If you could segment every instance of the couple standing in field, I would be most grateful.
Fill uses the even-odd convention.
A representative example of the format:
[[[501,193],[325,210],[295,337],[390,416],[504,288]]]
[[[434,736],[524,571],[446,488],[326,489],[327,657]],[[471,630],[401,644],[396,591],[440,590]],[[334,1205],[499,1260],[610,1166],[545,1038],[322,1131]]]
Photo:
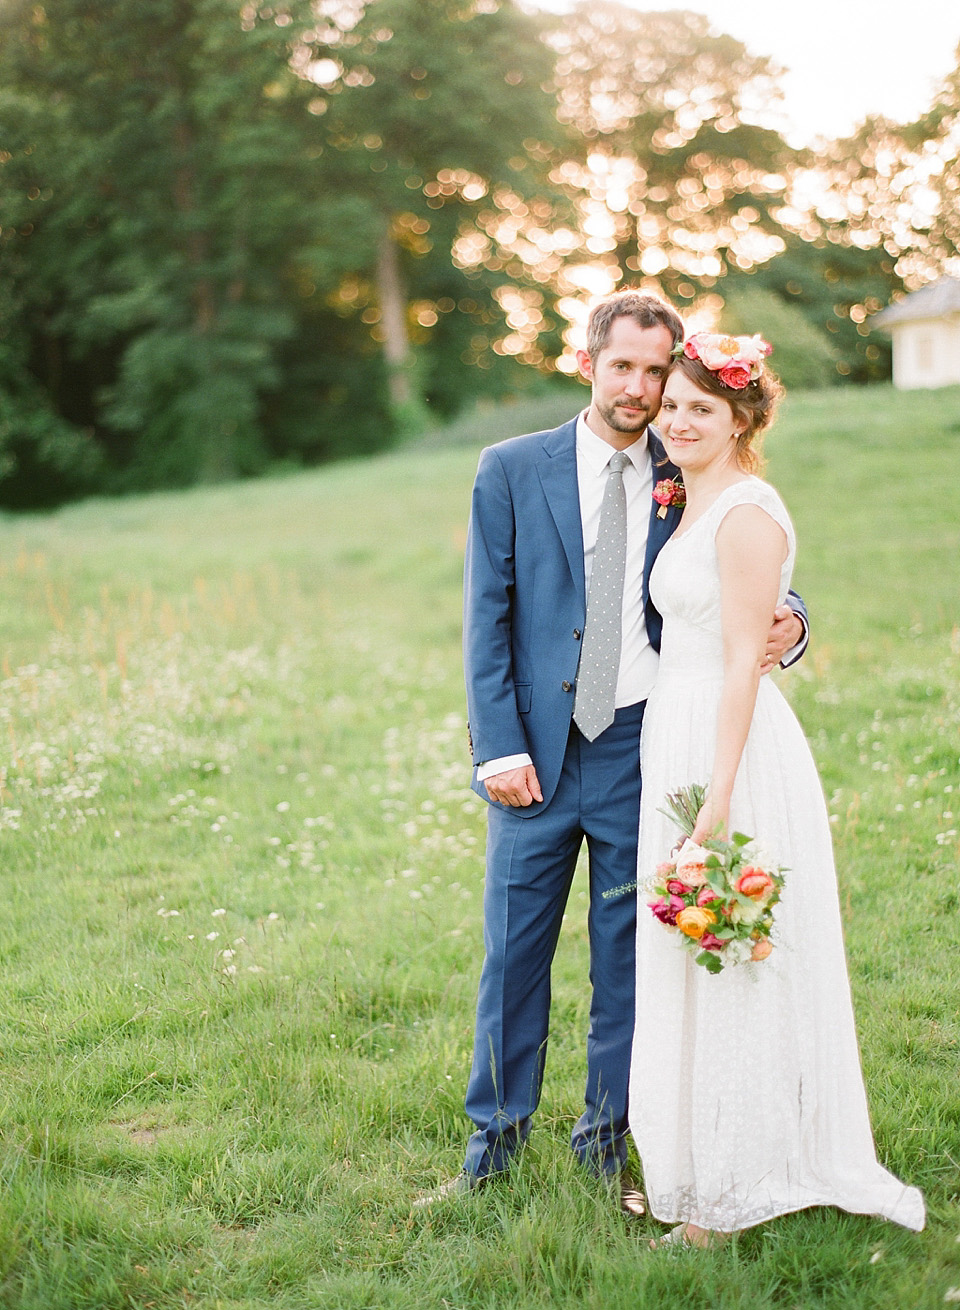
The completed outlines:
[[[581,844],[589,848],[591,1001],[584,1113],[573,1128],[572,1149],[592,1175],[607,1178],[625,1213],[644,1214],[644,1196],[626,1173],[628,1131],[637,1143],[650,1213],[674,1227],[660,1241],[706,1246],[730,1233],[806,1206],[832,1205],[922,1228],[924,1202],[877,1163],[860,1068],[844,953],[828,820],[813,760],[794,715],[766,672],[800,658],[808,641],[803,601],[789,590],[795,548],[792,524],[776,492],[758,477],[759,441],[780,393],[760,339],[697,334],[684,343],[680,316],[657,296],[623,290],[594,307],[579,365],[592,390],[589,409],[560,427],[507,441],[483,451],[474,489],[466,562],[464,649],[475,790],[489,803],[482,973],[466,1108],[475,1125],[461,1173],[417,1204],[430,1205],[467,1193],[509,1166],[528,1135],[540,1095],[547,1047],[551,965]],[[740,831],[757,838],[787,871],[769,958],[710,973],[645,908],[650,885],[677,842],[678,830],[660,811],[668,794],[695,783],[709,783],[690,836],[694,845]],[[706,886],[693,917],[716,925]],[[674,879],[669,892],[692,892]]]

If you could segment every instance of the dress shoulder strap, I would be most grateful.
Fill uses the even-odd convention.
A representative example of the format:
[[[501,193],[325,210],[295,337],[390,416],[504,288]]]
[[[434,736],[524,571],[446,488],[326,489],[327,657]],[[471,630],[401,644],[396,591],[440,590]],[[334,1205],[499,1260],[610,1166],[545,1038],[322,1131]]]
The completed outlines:
[[[788,511],[776,490],[768,483],[759,478],[752,476],[729,486],[720,494],[708,512],[712,516],[714,535],[728,512],[735,507],[746,504],[753,504],[764,510],[783,530],[787,538],[788,546],[791,553],[795,551],[796,540],[795,533]]]

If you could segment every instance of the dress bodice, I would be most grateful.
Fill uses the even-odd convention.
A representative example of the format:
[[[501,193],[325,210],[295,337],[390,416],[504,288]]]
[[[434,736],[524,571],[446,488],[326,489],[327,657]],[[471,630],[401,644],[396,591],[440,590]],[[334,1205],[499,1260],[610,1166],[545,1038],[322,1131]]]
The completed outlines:
[[[744,504],[758,505],[786,532],[788,551],[781,569],[778,603],[783,602],[789,589],[795,556],[795,533],[785,506],[774,489],[760,479],[752,476],[726,487],[702,516],[688,528],[675,533],[660,552],[651,574],[650,597],[664,620],[661,653],[660,676],[695,674],[700,677],[723,677],[720,579],[715,535],[729,510]]]

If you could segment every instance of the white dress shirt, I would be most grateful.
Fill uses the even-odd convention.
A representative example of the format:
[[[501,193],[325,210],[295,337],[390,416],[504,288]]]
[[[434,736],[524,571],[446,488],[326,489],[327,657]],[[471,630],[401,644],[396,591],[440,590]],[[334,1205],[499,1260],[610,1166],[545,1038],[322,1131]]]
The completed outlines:
[[[627,547],[622,619],[621,655],[615,704],[618,709],[647,699],[656,678],[658,657],[647,636],[642,596],[642,586],[653,486],[653,472],[646,432],[625,450],[629,460],[622,473],[627,505]],[[588,599],[602,502],[608,476],[608,463],[616,449],[594,433],[588,425],[585,412],[578,417],[576,433],[577,474],[584,553],[584,580]],[[478,781],[498,773],[532,764],[531,756],[524,753],[484,762],[478,765]]]

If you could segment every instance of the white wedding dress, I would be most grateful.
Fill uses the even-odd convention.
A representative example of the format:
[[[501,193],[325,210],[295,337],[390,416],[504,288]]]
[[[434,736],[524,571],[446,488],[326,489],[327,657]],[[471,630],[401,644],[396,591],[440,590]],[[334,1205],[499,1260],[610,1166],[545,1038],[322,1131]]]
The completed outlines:
[[[723,675],[719,578],[714,537],[727,511],[744,503],[760,505],[785,531],[790,549],[781,572],[780,602],[789,586],[795,552],[793,527],[776,491],[753,476],[725,489],[706,513],[664,546],[652,572],[651,594],[664,620],[660,674],[647,706],[642,737],[643,794],[640,832],[636,1026],[630,1085],[631,1128],[640,1153],[649,1208],[656,1219],[730,1232],[815,1204],[887,1218],[917,1231],[925,1224],[921,1192],[903,1184],[878,1163],[869,1122],[848,983],[828,817],[816,768],[801,728],[775,682],[764,676],[732,797],[729,829],[755,836],[788,872],[773,932],[774,952],[763,962],[729,966],[715,976],[697,964],[647,908],[644,885],[678,840],[677,826],[658,812],[666,794],[686,784],[710,780]]]

